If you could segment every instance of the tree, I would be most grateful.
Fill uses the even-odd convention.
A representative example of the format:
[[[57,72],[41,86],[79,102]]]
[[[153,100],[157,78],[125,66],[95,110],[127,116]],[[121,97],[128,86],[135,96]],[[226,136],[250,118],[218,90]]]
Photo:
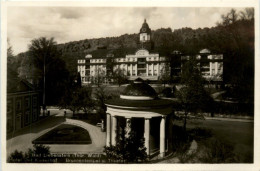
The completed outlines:
[[[105,77],[105,73],[104,69],[103,69],[100,67],[99,67],[95,69],[95,74],[92,78],[92,82],[94,82],[99,88],[100,86],[104,81]]]
[[[211,103],[213,102],[212,99],[205,90],[204,88],[204,84],[203,83],[205,82],[201,75],[195,59],[191,59],[184,64],[182,69],[181,80],[183,87],[178,91],[177,92],[177,97],[184,111],[184,115],[183,120],[184,118],[183,127],[186,132],[186,127],[187,119],[189,112],[193,113],[194,115],[198,115],[198,111],[201,110],[206,110],[208,106],[209,107],[212,107]]]
[[[82,86],[82,84],[80,72],[78,72],[77,77],[77,86],[80,87]]]
[[[111,97],[105,90],[105,86],[102,86],[97,88],[95,94],[94,92],[94,96],[96,101],[95,107],[97,111],[97,112],[100,116],[103,119],[107,118],[105,117],[106,115],[106,108],[105,101],[111,98]]]
[[[232,19],[228,19],[232,21],[227,23],[223,19],[220,23],[225,44],[222,39],[221,43],[222,50],[224,53],[224,71],[223,78],[224,82],[230,84],[232,89],[231,97],[241,102],[246,102],[253,103],[254,99],[254,58],[255,52],[254,41],[255,37],[254,28],[254,9],[250,8],[246,8],[245,11],[240,11],[240,16],[233,10],[226,14],[225,18],[229,18],[233,16],[237,16]]]
[[[129,136],[126,137],[125,135],[125,131],[124,129],[120,129],[123,130],[118,135],[117,139],[117,143],[115,146],[105,147],[104,150],[105,154],[106,152],[107,157],[110,161],[128,163],[132,163],[145,162],[147,159],[146,147],[144,145],[144,138],[141,138],[137,137],[135,132],[133,131],[130,132]]]
[[[9,156],[7,161],[11,163],[32,163],[47,162],[51,162],[47,160],[47,161],[45,160],[46,158],[50,153],[50,147],[42,145],[34,144],[33,147],[33,149],[30,148],[26,151],[28,152],[22,153],[24,152],[20,151],[15,150],[12,154],[11,152],[10,156]]]
[[[114,82],[116,82],[119,86],[120,88],[121,84],[128,82],[127,81],[127,76],[125,74],[125,70],[123,69],[117,68],[113,73],[113,78]]]
[[[80,105],[85,114],[90,112],[94,109],[95,105],[94,101],[92,99],[92,90],[93,92],[91,85],[87,86],[81,87],[79,91],[80,99],[79,105]]]
[[[167,84],[171,82],[171,78],[170,71],[168,64],[164,66],[161,72],[161,74],[159,79],[160,81],[164,86],[165,88],[165,84]]]
[[[75,116],[75,112],[81,109],[81,104],[80,104],[81,102],[79,88],[75,87],[73,88],[67,88],[63,96],[62,96],[59,104],[60,108],[68,109],[72,111],[73,112],[73,116]]]
[[[55,42],[53,38],[48,39],[44,37],[40,37],[32,40],[29,46],[29,50],[24,60],[30,61],[26,65],[27,61],[23,61],[24,65],[21,66],[20,70],[24,71],[24,78],[29,78],[26,76],[32,76],[39,80],[39,86],[43,93],[43,109],[47,105],[54,104],[58,104],[59,101],[65,90],[65,87],[71,85],[68,85],[69,81],[69,73],[66,68],[65,62],[61,58],[61,54],[58,50]]]

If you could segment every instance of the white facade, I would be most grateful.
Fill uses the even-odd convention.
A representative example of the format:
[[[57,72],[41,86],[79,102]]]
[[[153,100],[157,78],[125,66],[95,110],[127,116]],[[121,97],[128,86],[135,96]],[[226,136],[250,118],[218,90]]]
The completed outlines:
[[[130,80],[134,80],[139,77],[145,80],[149,79],[150,80],[158,80],[161,72],[162,68],[164,68],[165,62],[165,57],[161,57],[158,53],[149,53],[149,51],[145,49],[140,49],[134,54],[129,54],[124,57],[120,58],[112,58],[114,59],[113,64],[113,69],[114,71],[119,68],[123,71],[128,78]],[[107,59],[105,58],[98,58],[96,59],[89,56],[91,55],[87,55],[89,60],[89,72],[85,72],[87,71],[86,65],[87,67],[86,60],[87,59],[84,59],[78,60],[78,72],[80,72],[82,79],[82,83],[87,83],[89,79],[91,81],[91,77],[95,77],[96,75],[101,74],[106,75],[107,71]]]
[[[140,40],[139,38],[140,42],[144,42],[152,40],[150,38],[150,34],[146,33],[141,33],[140,36]]]

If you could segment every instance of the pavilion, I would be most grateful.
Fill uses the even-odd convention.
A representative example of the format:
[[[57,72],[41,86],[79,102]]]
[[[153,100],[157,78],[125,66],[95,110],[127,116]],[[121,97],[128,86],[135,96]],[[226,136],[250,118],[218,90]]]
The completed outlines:
[[[119,131],[119,126],[120,122],[124,122],[126,133],[126,137],[133,129],[140,137],[140,138],[144,137],[146,147],[148,156],[159,153],[159,157],[164,157],[166,152],[171,148],[172,130],[171,114],[173,113],[172,105],[172,101],[158,98],[156,91],[149,85],[141,81],[136,81],[125,88],[123,92],[118,99],[113,99],[106,102],[107,110],[107,119],[106,123],[107,127],[106,131],[107,135],[106,140],[106,146],[116,145],[116,137]]]

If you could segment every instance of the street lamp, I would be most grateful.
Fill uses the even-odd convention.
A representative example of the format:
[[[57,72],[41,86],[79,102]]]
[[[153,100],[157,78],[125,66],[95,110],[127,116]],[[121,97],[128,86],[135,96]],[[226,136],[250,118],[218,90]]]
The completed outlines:
[[[43,116],[45,116],[46,112],[46,108],[45,95],[45,61],[46,55],[44,55],[44,69],[43,67],[44,73],[43,74],[44,78],[42,79],[44,79],[43,92]]]

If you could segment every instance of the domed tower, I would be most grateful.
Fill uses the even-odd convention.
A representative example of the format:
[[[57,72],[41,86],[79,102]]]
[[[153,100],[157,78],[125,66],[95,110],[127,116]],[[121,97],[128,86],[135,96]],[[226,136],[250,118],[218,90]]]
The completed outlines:
[[[151,30],[145,19],[143,24],[142,25],[141,29],[140,27],[139,38],[139,44],[140,48],[144,48],[148,50],[154,49],[153,48],[153,42],[151,40]]]
[[[148,24],[147,23],[145,18],[143,25],[142,23],[142,27],[141,27],[139,35],[140,35],[140,40],[139,38],[140,42],[146,42],[150,41],[151,37],[151,29],[150,29]]]

